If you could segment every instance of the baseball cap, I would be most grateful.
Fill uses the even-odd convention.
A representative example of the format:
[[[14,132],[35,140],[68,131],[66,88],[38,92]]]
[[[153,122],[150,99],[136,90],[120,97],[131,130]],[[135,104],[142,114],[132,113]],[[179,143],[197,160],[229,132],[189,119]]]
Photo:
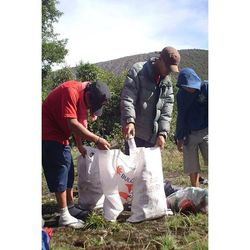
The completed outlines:
[[[160,55],[163,60],[165,63],[168,68],[169,66],[170,71],[173,72],[179,72],[178,66],[180,62],[180,55],[178,51],[175,48],[171,47],[166,47],[161,51]]]
[[[111,97],[111,95],[108,87],[107,84],[101,81],[97,80],[97,81],[91,83],[88,87],[88,91],[90,91],[90,104],[92,113],[96,115],[97,116],[101,116],[103,112],[103,107],[104,103],[108,101]]]

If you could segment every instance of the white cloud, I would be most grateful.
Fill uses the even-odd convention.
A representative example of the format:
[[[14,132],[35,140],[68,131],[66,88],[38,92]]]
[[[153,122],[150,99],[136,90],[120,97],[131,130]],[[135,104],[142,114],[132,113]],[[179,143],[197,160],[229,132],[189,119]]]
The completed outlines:
[[[163,0],[147,1],[138,0],[130,1],[121,0],[119,1],[111,0],[107,1],[95,0],[77,0],[69,1],[63,0],[58,7],[64,13],[55,27],[56,31],[61,34],[61,38],[69,38],[67,47],[69,51],[66,61],[68,65],[74,66],[81,60],[92,63],[109,60],[125,56],[159,50],[168,45],[174,46],[179,49],[184,48],[207,48],[207,0],[185,0],[167,1]]]

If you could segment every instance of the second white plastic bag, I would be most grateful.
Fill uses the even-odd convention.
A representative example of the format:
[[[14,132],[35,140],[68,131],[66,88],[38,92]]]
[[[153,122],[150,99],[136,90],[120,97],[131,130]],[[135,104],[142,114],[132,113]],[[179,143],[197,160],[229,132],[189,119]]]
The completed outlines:
[[[104,214],[105,219],[109,221],[115,221],[118,216],[123,210],[123,203],[125,203],[131,191],[133,185],[136,167],[136,160],[132,159],[134,158],[126,155],[116,148],[112,150],[100,150],[98,160],[99,160],[99,164],[100,178],[103,192],[105,196],[103,208]]]

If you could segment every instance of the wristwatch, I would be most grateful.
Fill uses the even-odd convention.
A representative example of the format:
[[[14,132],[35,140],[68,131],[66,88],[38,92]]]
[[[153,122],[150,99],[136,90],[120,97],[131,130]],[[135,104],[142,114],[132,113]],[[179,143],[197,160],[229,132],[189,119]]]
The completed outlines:
[[[136,124],[135,123],[135,120],[132,118],[128,118],[126,121],[127,124],[132,123]]]
[[[160,135],[163,136],[166,141],[167,136],[167,132],[160,132],[159,131],[158,136]]]

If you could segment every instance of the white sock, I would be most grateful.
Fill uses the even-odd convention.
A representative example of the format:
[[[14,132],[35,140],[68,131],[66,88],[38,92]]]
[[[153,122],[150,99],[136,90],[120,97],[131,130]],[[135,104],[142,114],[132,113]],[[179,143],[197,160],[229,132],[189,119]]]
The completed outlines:
[[[67,207],[63,208],[60,209],[60,213],[59,224],[62,225],[67,225],[73,223],[77,223],[78,221],[78,219],[74,218],[76,217],[71,216],[69,212]]]

